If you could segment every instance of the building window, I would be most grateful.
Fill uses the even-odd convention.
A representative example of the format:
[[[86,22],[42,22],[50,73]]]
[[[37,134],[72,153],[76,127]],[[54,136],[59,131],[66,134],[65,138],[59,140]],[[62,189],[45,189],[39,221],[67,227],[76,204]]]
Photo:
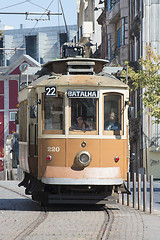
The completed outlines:
[[[108,59],[110,62],[111,58],[111,34],[108,34],[108,47],[107,45],[108,49]]]
[[[121,28],[119,28],[117,32],[118,34],[118,50],[121,46]]]
[[[125,45],[125,18],[122,18],[122,46]]]
[[[10,121],[15,121],[15,117],[17,112],[10,112]]]
[[[37,36],[27,36],[25,37],[26,47],[26,54],[27,54],[36,60],[37,60]]]
[[[119,0],[107,0],[107,11],[111,11],[114,6],[119,2],[121,1]]]
[[[111,9],[111,0],[108,0],[107,3],[107,10],[110,11]]]

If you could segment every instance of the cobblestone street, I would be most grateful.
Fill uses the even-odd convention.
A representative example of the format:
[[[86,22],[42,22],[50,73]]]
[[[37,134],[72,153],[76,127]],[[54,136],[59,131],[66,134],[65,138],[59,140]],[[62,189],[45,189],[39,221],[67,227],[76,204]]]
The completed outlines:
[[[18,181],[0,181],[0,217],[1,231],[0,240],[18,240],[22,239],[43,240],[82,240],[86,239],[95,240],[99,239],[104,240],[136,240],[158,240],[160,235],[160,230],[159,226],[160,220],[160,212],[151,215],[120,204],[113,204],[107,205],[109,216],[109,223],[108,221],[106,212],[99,208],[95,207],[79,207],[71,206],[73,207],[62,206],[49,208],[46,214],[38,204],[25,197],[23,188],[18,188]]]
[[[27,239],[36,239],[43,240],[41,239],[49,240],[53,239],[64,240],[68,240],[75,239],[79,240],[88,239],[100,239],[102,228],[104,224],[107,217],[105,211],[101,210],[96,207],[91,208],[89,207],[85,208],[67,207],[56,207],[49,209],[48,213],[43,213],[47,216],[40,220],[40,224],[38,219],[42,213],[40,206],[34,202],[24,196],[8,190],[2,187],[6,187],[13,190],[23,194],[23,188],[18,188],[18,182],[4,182],[0,181],[0,215],[1,233],[0,240],[4,240],[21,239],[23,235]]]

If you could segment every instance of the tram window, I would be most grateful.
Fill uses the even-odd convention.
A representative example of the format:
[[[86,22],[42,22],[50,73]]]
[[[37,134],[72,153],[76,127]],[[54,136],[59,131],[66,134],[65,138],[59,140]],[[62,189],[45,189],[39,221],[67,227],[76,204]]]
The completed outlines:
[[[76,99],[71,99],[71,125],[70,130],[76,130],[89,131],[96,130],[97,128],[97,99],[83,98],[74,98]]]
[[[122,130],[122,113],[121,97],[122,99],[121,95],[115,94],[108,94],[104,96],[104,130],[107,131],[118,131]]]
[[[44,130],[63,130],[63,117],[64,119],[63,112],[63,96],[62,94],[58,94],[58,97],[46,96],[44,96]]]

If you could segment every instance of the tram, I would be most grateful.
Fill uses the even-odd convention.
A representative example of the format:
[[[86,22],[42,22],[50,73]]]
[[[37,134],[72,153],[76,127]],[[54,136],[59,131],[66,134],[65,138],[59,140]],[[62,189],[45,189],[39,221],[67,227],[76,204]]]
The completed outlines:
[[[128,115],[128,111],[129,89],[127,85],[118,79],[104,72],[103,68],[109,62],[102,59],[85,58],[81,57],[75,58],[70,57],[51,61],[44,65],[38,79],[34,81],[29,85],[22,89],[19,94],[19,160],[20,166],[24,172],[24,180],[18,185],[25,187],[26,194],[30,194],[34,200],[46,203],[65,203],[104,204],[111,200],[115,200],[120,192],[128,192],[124,185],[127,174],[129,163]]]

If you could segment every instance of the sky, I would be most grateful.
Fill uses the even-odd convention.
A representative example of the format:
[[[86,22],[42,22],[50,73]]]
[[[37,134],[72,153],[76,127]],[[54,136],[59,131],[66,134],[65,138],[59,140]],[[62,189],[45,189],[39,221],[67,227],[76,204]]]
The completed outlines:
[[[50,16],[50,20],[49,21],[47,16],[37,15],[29,15],[27,18],[30,19],[48,19],[46,20],[38,20],[40,21],[32,20],[26,20],[26,16],[27,15],[9,14],[1,14],[3,12],[7,12],[11,13],[12,12],[16,13],[23,12],[21,13],[30,12],[37,12],[44,13],[47,9],[53,13],[62,13],[60,5],[58,4],[59,0],[0,0],[0,29],[3,25],[8,25],[12,26],[16,29],[20,28],[20,24],[22,24],[27,28],[39,27],[56,26],[64,25],[64,23],[63,16],[54,15]],[[76,25],[77,21],[77,0],[61,0],[66,21],[67,25]]]

